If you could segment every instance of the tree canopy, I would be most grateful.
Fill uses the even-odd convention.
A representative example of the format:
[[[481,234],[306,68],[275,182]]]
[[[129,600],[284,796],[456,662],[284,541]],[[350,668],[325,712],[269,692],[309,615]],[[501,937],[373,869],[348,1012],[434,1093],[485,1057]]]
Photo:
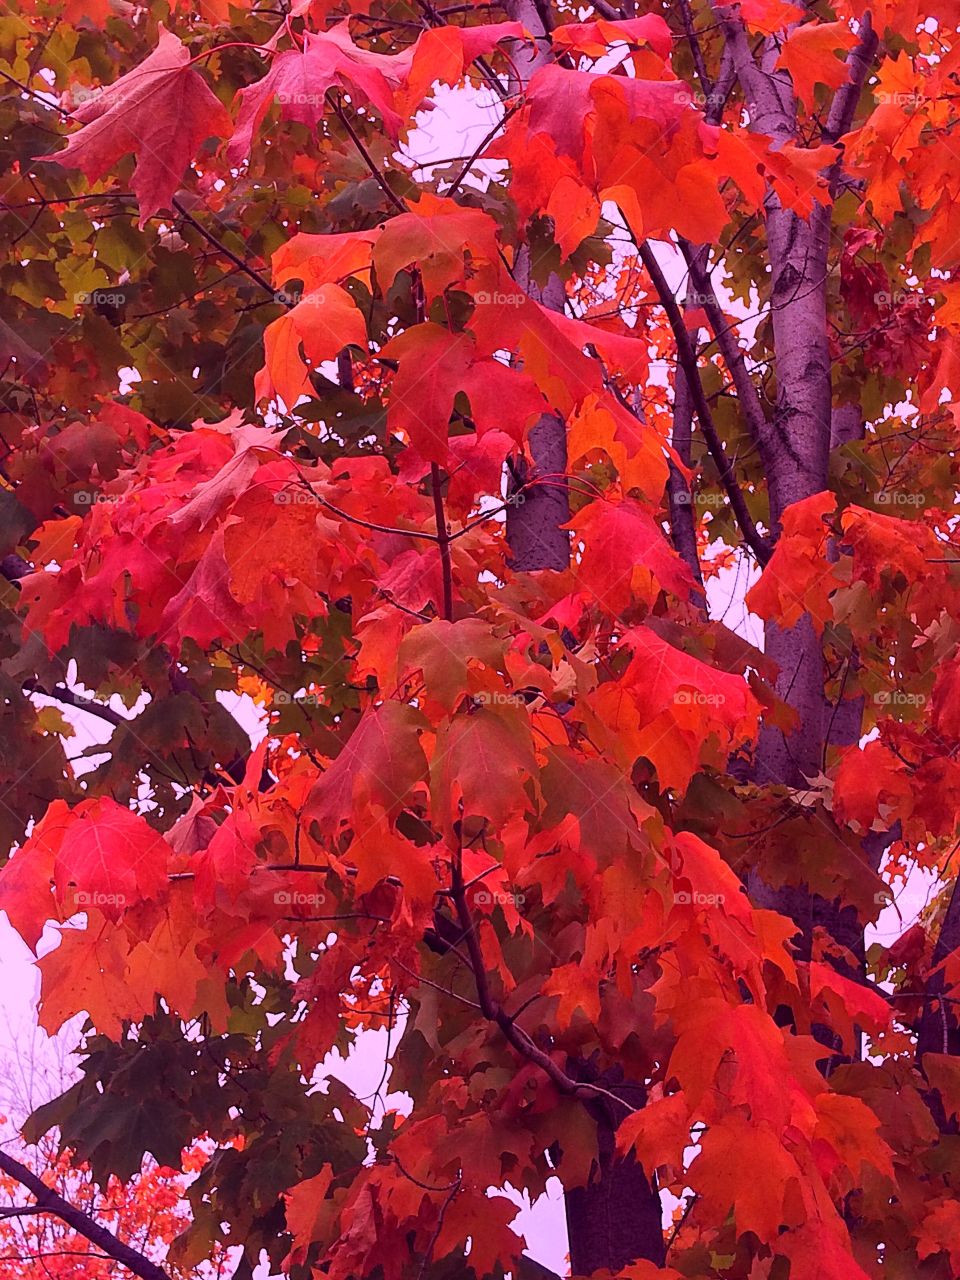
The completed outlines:
[[[115,1195],[149,1160],[175,1171],[201,1138],[215,1149],[190,1182],[191,1219],[172,1247],[171,1266],[188,1268],[233,1249],[238,1280],[262,1264],[295,1280],[493,1280],[533,1274],[506,1185],[536,1198],[553,1177],[564,1187],[572,1273],[638,1280],[949,1280],[960,1272],[960,891],[960,610],[957,511],[960,11],[944,0],[671,2],[284,0],[272,8],[220,0],[24,0],[0,17],[4,314],[0,320],[0,677],[3,700],[0,908],[41,959],[40,1025],[52,1034],[83,1012],[80,1079],[30,1119]],[[367,1029],[387,1030],[382,1079],[368,1096],[323,1071]],[[891,947],[868,932],[917,867],[937,885],[930,904]],[[763,649],[723,619],[745,580]],[[107,1253],[152,1280],[163,1268],[122,1239]],[[95,717],[101,738],[77,751],[70,738]],[[85,1232],[64,1199],[43,1209]]]

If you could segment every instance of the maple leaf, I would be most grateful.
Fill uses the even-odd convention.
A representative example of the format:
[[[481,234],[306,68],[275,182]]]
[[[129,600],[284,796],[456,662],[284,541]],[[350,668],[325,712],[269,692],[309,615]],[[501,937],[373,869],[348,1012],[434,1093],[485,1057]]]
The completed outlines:
[[[79,1011],[85,1011],[104,1035],[120,1038],[123,1020],[134,1020],[145,1012],[124,980],[127,951],[117,947],[116,941],[100,937],[96,931],[66,928],[61,930],[59,946],[44,955],[38,962],[41,979],[39,1010],[39,1024],[52,1036]]]
[[[206,138],[228,136],[233,126],[227,111],[192,66],[189,51],[175,35],[160,25],[157,48],[144,62],[75,110],[72,116],[84,126],[69,138],[67,147],[56,154],[56,164],[80,168],[90,180],[103,177],[123,155],[134,152],[137,162],[132,185],[138,201],[141,229],[160,208],[168,208],[186,169]]]
[[[960,1116],[960,1061],[948,1055],[928,1052],[922,1056],[922,1069],[927,1079],[934,1088],[938,1090],[947,1116]]]
[[[838,973],[832,965],[813,960],[809,966],[811,995],[815,1001],[822,1001],[835,1021],[838,1033],[850,1044],[856,1040],[855,1026],[865,1027],[875,1034],[888,1029],[891,1018],[891,1009],[881,994]]]
[[[397,105],[408,118],[419,107],[436,81],[451,86],[461,81],[468,66],[479,57],[490,53],[505,39],[522,40],[526,34],[520,22],[510,21],[466,27],[452,25],[432,27],[422,32],[408,55],[403,55],[408,68],[405,72],[403,91],[398,96]]]
[[[852,747],[845,752],[838,768],[834,786],[834,811],[841,822],[856,822],[863,830],[869,830],[877,819],[883,820],[883,806],[890,810],[897,805],[906,817],[912,808],[913,784],[897,756],[879,741],[873,740],[862,747]]]
[[[447,456],[447,440],[454,399],[470,364],[470,342],[462,336],[453,335],[439,326],[424,325],[408,330],[390,343],[385,350],[388,358],[400,358],[400,368],[390,390],[389,417],[391,428],[405,433],[420,456],[429,461],[444,463]]]
[[[372,808],[394,814],[399,811],[411,789],[426,775],[426,761],[419,735],[426,724],[424,717],[415,708],[400,702],[388,701],[367,711],[332,764],[320,775],[309,796],[307,813],[334,835],[341,823]]]
[[[692,578],[687,567],[671,548],[653,518],[635,501],[628,498],[618,502],[608,500],[590,503],[570,522],[569,527],[583,539],[585,550],[577,571],[578,585],[593,597],[601,608],[619,614],[638,599],[651,606],[662,589],[686,600],[692,587]]]
[[[309,370],[300,354],[301,343],[312,368],[332,358],[349,345],[365,350],[367,342],[366,324],[352,297],[338,285],[325,282],[306,294],[295,306],[269,325],[264,335],[265,367],[256,380],[255,395],[269,399],[276,393],[290,410],[302,395],[310,393]]]
[[[461,808],[464,817],[486,817],[494,827],[502,826],[512,811],[527,804],[526,781],[537,776],[537,771],[528,720],[523,712],[506,707],[495,709],[482,707],[467,714],[456,715],[439,730],[430,768],[433,802],[438,817],[449,827],[458,819]]]
[[[723,1216],[732,1211],[738,1233],[753,1232],[764,1243],[772,1244],[779,1239],[787,1210],[785,1205],[792,1186],[799,1184],[802,1174],[797,1162],[784,1146],[779,1136],[766,1126],[753,1124],[734,1111],[718,1125],[712,1125],[701,1137],[701,1149],[686,1174],[690,1186],[694,1188],[711,1217]],[[742,1158],[745,1151],[751,1152],[749,1163]]]
[[[574,463],[594,451],[603,450],[614,464],[624,492],[638,489],[642,496],[651,501],[658,500],[663,491],[669,468],[664,456],[663,443],[658,433],[626,414],[609,398],[590,394],[583,400],[568,423],[568,448],[570,461]]]
[[[195,899],[187,884],[180,882],[175,887],[155,928],[132,946],[126,959],[123,978],[127,994],[124,998],[136,1012],[135,1017],[141,1018],[153,1012],[159,995],[171,1010],[186,1020],[194,1016],[198,1003],[211,1005],[207,1011],[213,1023],[221,1027],[225,1024],[211,1001],[203,1000],[210,977],[209,966],[198,953],[198,945],[203,939],[195,912]]]
[[[249,424],[242,425],[230,418],[221,423],[192,432],[192,442],[203,446],[210,442],[210,459],[215,469],[213,474],[196,484],[189,496],[184,495],[183,499],[169,515],[170,524],[179,536],[195,524],[202,530],[212,522],[250,483],[260,463],[265,457],[276,456],[279,441],[276,433],[266,428]],[[216,465],[222,450],[227,457],[221,466]],[[229,452],[222,447],[228,445]]]
[[[845,543],[852,548],[854,575],[873,589],[879,589],[886,574],[900,576],[912,584],[929,580],[936,571],[931,565],[942,552],[942,548],[932,531],[910,521],[851,505],[843,514],[841,521]]]
[[[690,1144],[691,1119],[683,1092],[679,1092],[651,1101],[621,1122],[616,1137],[617,1150],[622,1153],[632,1149],[640,1163],[651,1173],[665,1165],[678,1170],[682,1168],[684,1151]]]
[[[391,136],[398,137],[402,122],[393,105],[393,94],[401,79],[401,69],[392,67],[395,60],[369,52],[355,45],[349,36],[349,24],[345,21],[319,34],[306,32],[301,48],[286,51],[273,57],[269,70],[263,78],[239,92],[240,110],[227,153],[231,164],[240,164],[249,156],[254,135],[272,104],[279,103],[281,117],[313,128],[323,116],[326,105],[325,94],[333,87],[340,88],[375,106]]]
[[[526,99],[530,105],[530,129],[533,134],[544,133],[554,142],[557,156],[569,156],[576,161],[582,160],[585,144],[585,130],[606,95],[624,104],[630,121],[645,120],[655,127],[664,149],[668,146],[691,99],[687,88],[679,81],[649,81],[598,76],[579,71],[572,71],[550,64],[539,69],[529,83]]]
[[[221,894],[228,901],[240,895],[248,885],[250,874],[257,862],[257,846],[259,831],[251,815],[239,808],[228,815],[218,827],[204,850],[194,856],[197,901],[210,907]]]
[[[69,915],[92,908],[116,922],[127,907],[142,900],[160,897],[166,889],[169,847],[144,818],[104,796],[85,799],[71,809],[60,799],[51,804],[10,867],[0,875],[0,890],[11,894],[11,922],[23,922],[26,940],[34,946],[43,922],[35,913],[45,900],[42,884],[54,882],[58,902]]]
[[[790,505],[782,515],[782,531],[774,553],[759,579],[747,593],[746,602],[749,608],[765,619],[775,619],[784,627],[794,627],[803,614],[808,614],[819,633],[832,616],[830,596],[839,584],[834,567],[824,553],[829,534],[825,524],[826,518],[835,511],[836,501],[833,494],[824,492]]]
[[[453,623],[441,619],[409,630],[401,644],[398,659],[401,678],[408,678],[415,673],[420,673],[426,686],[426,693],[445,713],[452,713],[465,694],[475,687],[479,700],[495,700],[494,693],[485,693],[491,682],[478,672],[476,680],[470,680],[470,674],[482,667],[493,674],[503,668],[505,643],[495,635],[491,627],[479,618],[466,618]],[[506,690],[497,689],[498,681],[492,687],[506,701]]]
[[[757,731],[760,706],[746,682],[737,675],[717,669],[671,645],[648,626],[628,628],[622,642],[633,654],[621,683],[603,682],[591,699],[604,720],[612,726],[622,740],[625,755],[645,756],[652,762],[664,784],[684,790],[699,763],[710,751],[712,741],[718,745],[717,759],[740,743],[752,740]]]
[[[659,14],[646,14],[636,18],[613,21],[606,19],[585,23],[569,23],[557,28],[553,35],[554,43],[594,55],[604,52],[613,44],[625,41],[635,44],[648,44],[660,58],[666,59],[672,50],[673,37],[667,22]]]
[[[424,32],[409,50],[395,55],[376,54],[354,43],[349,33],[349,20],[317,33],[305,32],[302,47],[275,55],[267,75],[239,93],[240,105],[236,129],[227,151],[231,163],[239,164],[249,155],[254,135],[273,102],[279,104],[281,117],[314,128],[325,113],[327,91],[335,87],[376,108],[390,137],[398,138],[406,118],[420,105],[434,81],[452,84],[460,80],[468,63],[495,48],[500,39],[523,36],[523,27],[516,21],[469,28],[442,26]]]
[[[333,1177],[333,1168],[328,1164],[324,1164],[320,1172],[312,1178],[298,1184],[285,1194],[286,1225],[292,1237],[291,1248],[286,1260],[287,1265],[300,1265],[305,1262],[308,1249],[315,1240],[326,1238],[335,1209],[333,1200],[327,1196]]]
[[[380,239],[381,229],[329,234],[297,233],[282,243],[272,256],[271,265],[274,279],[281,288],[294,278],[302,281],[305,294],[324,284],[337,283],[350,275],[361,277],[370,269],[373,247]]]
[[[545,412],[547,405],[531,378],[494,359],[477,359],[475,346],[468,337],[429,323],[412,327],[386,345],[384,356],[399,360],[400,368],[391,384],[388,418],[391,428],[405,433],[421,458],[445,464],[448,456],[448,428],[456,396],[462,392],[469,398],[471,416],[479,436],[492,429],[506,430],[518,443],[530,421]]]
[[[868,1274],[852,1255],[849,1237],[839,1222],[833,1223],[816,1222],[785,1233],[777,1241],[776,1252],[791,1261],[791,1273],[818,1275],[818,1280],[869,1280]]]
[[[53,894],[55,842],[38,838],[28,851],[18,850],[0,871],[0,907],[6,914],[9,922],[31,949],[36,951],[38,943],[44,932],[47,921],[58,918],[60,908]]]
[[[814,1134],[815,1147],[824,1144],[834,1149],[836,1163],[845,1165],[851,1176],[851,1185],[857,1185],[863,1164],[894,1182],[895,1177],[891,1147],[878,1136],[880,1121],[863,1099],[824,1091],[816,1100],[817,1124]]]
[[[787,29],[802,19],[805,11],[787,0],[740,0],[740,11],[746,24],[751,28],[770,35]]]
[[[373,252],[373,262],[378,282],[385,290],[394,282],[398,272],[414,263],[418,265],[426,297],[429,301],[454,285],[466,285],[475,272],[498,261],[497,224],[485,211],[461,207],[453,201],[424,194],[409,213],[400,214],[381,226]]]
[[[558,1025],[563,1030],[568,1030],[575,1014],[579,1009],[590,1022],[595,1024],[599,1020],[601,1004],[598,975],[590,972],[581,962],[558,966],[542,989],[545,995],[555,995],[559,997],[557,1012]]]
[[[847,80],[849,73],[847,66],[835,56],[838,52],[844,57],[857,41],[847,22],[838,21],[833,23],[820,22],[804,24],[791,31],[782,45],[777,65],[789,71],[796,93],[809,108],[815,103],[815,85],[819,83],[836,90]]]
[[[788,1056],[783,1033],[754,1005],[731,1006],[721,999],[707,997],[675,1010],[673,1016],[679,1033],[666,1074],[678,1079],[692,1108],[707,1106],[721,1063],[728,1072],[724,1079],[724,1094],[733,1106],[747,1106],[753,1124],[766,1126],[771,1133],[781,1134],[784,1127],[806,1113],[812,1121],[813,1113],[805,1088],[806,1079],[817,1079],[816,1072],[811,1070],[816,1049],[811,1042],[801,1047],[809,1062],[803,1064],[804,1072]],[[709,1023],[712,1029],[708,1036],[701,1035]]]

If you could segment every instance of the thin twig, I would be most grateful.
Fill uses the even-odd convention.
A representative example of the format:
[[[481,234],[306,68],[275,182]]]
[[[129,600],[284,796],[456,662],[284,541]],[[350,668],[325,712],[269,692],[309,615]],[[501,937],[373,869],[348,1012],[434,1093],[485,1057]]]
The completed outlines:
[[[519,111],[524,104],[519,102],[508,109],[503,116],[488,132],[464,165],[450,187],[444,195],[448,198],[452,198],[466,177],[472,167],[490,142],[514,114]]]
[[[340,518],[364,528],[373,531],[421,539],[433,542],[440,542],[439,536],[418,530],[410,530],[369,521],[352,515],[330,502],[315,490],[311,483],[304,477],[300,477],[301,483],[306,487],[317,502],[331,511]]]
[[[273,285],[261,274],[230,249],[220,240],[205,228],[190,214],[178,199],[174,197],[171,202],[173,207],[183,219],[196,229],[207,241],[232,262],[241,271],[268,293],[275,297],[277,292]]]
[[[632,1114],[636,1109],[620,1097],[598,1085],[577,1081],[564,1072],[554,1059],[538,1047],[531,1038],[505,1011],[493,997],[488,984],[486,969],[474,923],[471,918],[466,898],[462,871],[458,863],[454,862],[450,895],[454,902],[468,952],[478,994],[479,1006],[485,1017],[497,1025],[513,1048],[525,1058],[541,1068],[562,1094],[584,1100],[593,1100],[602,1095]]]
[[[331,107],[352,140],[368,169],[380,188],[399,212],[404,213],[408,212],[406,205],[388,184],[340,105],[333,97],[328,89],[325,96]]]

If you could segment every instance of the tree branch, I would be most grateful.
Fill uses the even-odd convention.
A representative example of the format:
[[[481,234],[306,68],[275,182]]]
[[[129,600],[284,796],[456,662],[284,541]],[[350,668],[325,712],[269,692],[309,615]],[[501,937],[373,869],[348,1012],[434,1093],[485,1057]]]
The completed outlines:
[[[850,73],[848,81],[838,89],[833,99],[827,121],[822,133],[823,142],[829,144],[837,143],[850,129],[863,86],[878,48],[879,40],[877,34],[873,28],[871,14],[867,11],[860,23],[858,43],[851,49],[847,59],[847,66]]]
[[[925,989],[925,1004],[918,1032],[916,1058],[921,1065],[924,1052],[948,1053],[951,1026],[942,997],[946,985],[944,972],[941,968],[928,979]],[[960,948],[960,877],[955,882],[932,957],[933,968],[940,966],[950,953]]]
[[[695,28],[689,0],[680,0],[678,5],[685,34],[692,55],[694,66],[703,94],[709,98],[713,91],[713,83],[708,74],[702,50]]]
[[[750,513],[724,450],[704,393],[693,348],[677,302],[648,243],[639,241],[624,217],[624,224],[637,247],[640,258],[652,281],[667,315],[677,345],[678,359],[688,382],[692,399],[703,434],[718,471],[720,481],[728,497],[746,543],[752,549],[762,567],[767,563],[772,553],[769,542],[761,535]]]
[[[726,323],[708,273],[703,269],[701,260],[693,245],[680,236],[678,241],[681,252],[687,264],[694,292],[709,321],[717,347],[732,376],[739,405],[754,443],[762,449],[766,437],[767,423],[757,390],[747,369],[744,355],[730,326]]]
[[[177,213],[214,247],[224,256],[228,258],[235,266],[274,298],[277,292],[273,285],[261,274],[231,250],[192,216],[178,199],[174,197],[171,202]]]
[[[143,1255],[117,1239],[108,1229],[71,1204],[49,1187],[29,1168],[5,1152],[0,1151],[0,1169],[18,1181],[36,1197],[38,1212],[48,1212],[59,1218],[111,1258],[120,1263],[142,1280],[170,1280],[168,1273]]]
[[[23,686],[24,692],[49,698],[60,703],[95,715],[116,727],[131,723],[128,719],[108,706],[79,694],[62,685],[55,685],[51,690],[34,681],[28,681]]]
[[[637,1110],[617,1095],[598,1085],[577,1081],[569,1076],[551,1057],[537,1046],[531,1038],[505,1011],[491,993],[479,941],[466,899],[465,886],[459,864],[455,861],[450,896],[454,903],[470,960],[470,966],[474,976],[480,1009],[486,1018],[497,1025],[513,1048],[522,1056],[542,1069],[561,1093],[585,1101],[593,1101],[602,1096],[622,1107],[628,1114]]]
[[[335,114],[349,135],[365,164],[378,185],[400,214],[408,212],[406,205],[388,184],[344,111],[328,90],[325,96]]]
[[[442,570],[443,615],[447,622],[453,622],[453,593],[452,562],[450,550],[450,534],[447,526],[441,487],[441,475],[438,463],[431,463],[431,483],[437,527],[437,534]]]

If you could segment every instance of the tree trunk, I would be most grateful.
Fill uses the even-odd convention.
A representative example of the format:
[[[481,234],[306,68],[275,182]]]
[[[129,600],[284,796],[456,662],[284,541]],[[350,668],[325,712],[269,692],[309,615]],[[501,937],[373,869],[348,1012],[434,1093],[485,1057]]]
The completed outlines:
[[[507,509],[507,536],[511,554],[511,567],[516,571],[565,570],[570,564],[570,533],[563,527],[570,519],[569,495],[566,482],[567,458],[566,428],[563,420],[554,415],[544,414],[530,431],[528,443],[533,466],[521,468],[514,478],[510,493],[516,495]],[[529,248],[525,245],[519,250],[514,274],[517,284],[530,296],[552,310],[562,313],[565,303],[565,288],[562,280],[552,273],[541,290],[532,278]],[[518,492],[522,484],[530,486]]]
[[[575,1276],[586,1276],[605,1268],[615,1274],[630,1264],[643,1259],[663,1267],[665,1259],[660,1200],[651,1187],[640,1165],[631,1157],[615,1162],[594,1181],[583,1187],[571,1188],[565,1195],[566,1218],[570,1245],[571,1272]],[[612,1130],[609,1144],[612,1150]]]
[[[607,1116],[597,1117],[599,1161],[589,1185],[565,1190],[565,1204],[573,1273],[586,1276],[604,1268],[616,1272],[631,1261],[646,1259],[663,1266],[664,1252],[660,1198],[633,1157],[619,1161],[614,1154],[615,1126]],[[566,424],[554,415],[544,415],[531,431],[529,441],[532,464],[529,472],[514,478],[520,484],[543,477],[544,482],[525,489],[520,500],[507,507],[507,535],[514,571],[565,570],[570,564],[570,534],[563,528],[570,516],[569,497],[565,479],[567,465]],[[519,42],[513,46],[512,56],[522,88],[537,68],[552,60],[549,32],[534,0],[508,0],[506,7],[510,17],[523,23],[534,43]],[[563,281],[552,274],[541,290],[533,279],[528,245],[520,247],[514,273],[517,282],[531,297],[560,313],[566,304]]]
[[[602,1101],[587,1106],[597,1125],[598,1158],[588,1184],[566,1190],[565,1201],[572,1275],[587,1276],[598,1270],[608,1270],[615,1274],[633,1262],[646,1259],[662,1267],[666,1261],[660,1197],[631,1152],[623,1160],[616,1157],[615,1144],[616,1127],[623,1114],[614,1111],[612,1103]],[[635,1107],[646,1102],[644,1086],[625,1081],[619,1067],[600,1072],[594,1063],[576,1059],[568,1064],[569,1073],[582,1080],[598,1083],[615,1095],[624,1097]]]

